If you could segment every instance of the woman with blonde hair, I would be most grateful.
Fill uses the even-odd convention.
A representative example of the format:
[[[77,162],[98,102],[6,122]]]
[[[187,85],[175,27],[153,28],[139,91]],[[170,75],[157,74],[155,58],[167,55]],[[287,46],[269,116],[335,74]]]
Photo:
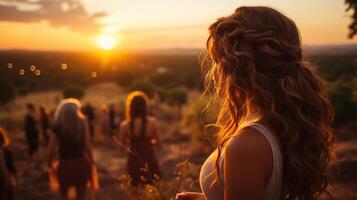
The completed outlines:
[[[90,139],[89,128],[85,116],[80,112],[81,104],[77,99],[64,99],[56,109],[52,131],[50,135],[49,148],[49,164],[51,169],[57,147],[58,148],[59,160],[59,165],[57,171],[61,197],[63,199],[68,199],[67,194],[69,187],[75,187],[76,191],[76,197],[78,200],[85,199],[87,184],[91,179],[91,174],[94,161],[93,160],[92,149]]]
[[[210,64],[205,70],[206,84],[209,89],[213,89],[218,99],[222,100],[221,109],[217,124],[220,129],[217,140],[217,149],[206,161],[201,168],[200,179],[201,188],[203,193],[182,193],[177,195],[177,199],[238,200],[271,200],[286,199],[291,200],[302,199],[307,200],[319,198],[321,194],[326,194],[327,180],[325,172],[332,155],[334,140],[334,135],[330,126],[333,118],[333,113],[319,77],[314,67],[303,58],[300,35],[297,27],[293,21],[281,13],[269,7],[251,6],[240,7],[230,16],[220,18],[208,28],[210,33],[207,43]]]
[[[148,116],[148,98],[146,94],[140,91],[134,91],[128,95],[126,105],[126,120],[121,123],[119,138],[125,146],[129,147],[127,166],[127,169],[130,176],[132,185],[137,186],[143,184],[151,183],[160,177],[160,173],[158,161],[154,150],[154,146],[158,146],[160,144],[159,139],[160,133],[157,120],[154,117]]]

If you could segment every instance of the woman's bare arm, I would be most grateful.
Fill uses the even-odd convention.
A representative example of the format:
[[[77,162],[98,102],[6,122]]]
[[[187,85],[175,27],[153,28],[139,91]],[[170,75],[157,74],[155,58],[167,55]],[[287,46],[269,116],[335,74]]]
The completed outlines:
[[[203,193],[193,192],[182,192],[184,193],[180,193],[176,195],[175,200],[206,200],[206,199]]]
[[[231,139],[226,146],[224,156],[224,175],[225,189],[224,200],[264,200],[264,192],[267,181],[267,174],[271,173],[272,161],[272,157],[270,147],[263,135],[251,128],[247,128],[240,131],[237,136]]]

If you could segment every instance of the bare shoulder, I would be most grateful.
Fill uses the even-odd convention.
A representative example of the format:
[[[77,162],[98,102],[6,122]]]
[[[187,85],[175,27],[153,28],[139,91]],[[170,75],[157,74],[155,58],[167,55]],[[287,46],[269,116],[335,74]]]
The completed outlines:
[[[269,145],[265,138],[261,133],[254,129],[249,127],[246,127],[239,131],[236,136],[235,136],[229,140],[225,147],[224,164],[224,178],[226,187],[225,192],[230,199],[238,199],[237,196],[245,197],[244,199],[264,199],[264,189],[268,181],[271,174],[271,159]]]
[[[262,134],[258,131],[252,128],[248,127],[244,128],[238,132],[238,134],[229,140],[225,147],[225,150],[226,156],[232,156],[237,158],[238,160],[238,157],[243,158],[261,158],[259,157],[266,158],[261,161],[267,160],[265,159],[271,157],[270,147],[268,142]]]

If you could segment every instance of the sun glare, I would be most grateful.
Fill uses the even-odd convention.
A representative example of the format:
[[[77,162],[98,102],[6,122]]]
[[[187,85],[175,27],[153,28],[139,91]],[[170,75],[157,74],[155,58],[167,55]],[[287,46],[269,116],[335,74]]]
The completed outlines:
[[[117,45],[118,41],[117,37],[116,37],[112,35],[102,35],[98,37],[96,41],[98,46],[99,47],[104,50],[110,50],[112,49]]]

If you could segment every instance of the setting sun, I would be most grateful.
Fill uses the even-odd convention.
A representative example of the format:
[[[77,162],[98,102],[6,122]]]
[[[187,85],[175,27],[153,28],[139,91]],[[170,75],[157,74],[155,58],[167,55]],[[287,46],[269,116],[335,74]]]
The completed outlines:
[[[96,42],[99,48],[100,47],[102,49],[106,50],[110,50],[112,49],[117,45],[118,41],[117,37],[116,37],[112,35],[102,35],[97,38]]]

